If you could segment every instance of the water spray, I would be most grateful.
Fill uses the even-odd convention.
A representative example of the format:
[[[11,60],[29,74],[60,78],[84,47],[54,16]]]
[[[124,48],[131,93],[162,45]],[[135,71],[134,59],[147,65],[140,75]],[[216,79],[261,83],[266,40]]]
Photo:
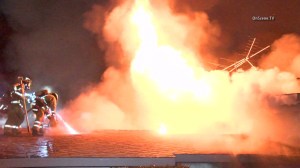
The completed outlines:
[[[75,135],[80,133],[78,132],[73,128],[63,119],[61,115],[57,114],[56,115],[62,122],[67,129],[70,134]]]

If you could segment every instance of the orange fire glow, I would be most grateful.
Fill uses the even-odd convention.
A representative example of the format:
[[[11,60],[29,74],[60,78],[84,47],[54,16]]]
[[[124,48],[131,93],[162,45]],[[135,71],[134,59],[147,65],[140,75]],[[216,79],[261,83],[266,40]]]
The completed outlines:
[[[141,1],[135,1],[131,15],[131,21],[137,31],[137,35],[140,42],[138,47],[135,52],[135,56],[131,63],[131,76],[135,86],[145,99],[146,103],[150,111],[150,123],[157,123],[162,122],[169,126],[169,132],[174,133],[191,133],[198,130],[197,126],[192,124],[198,122],[200,116],[204,113],[208,120],[204,122],[210,123],[209,119],[215,122],[220,119],[227,120],[229,116],[221,113],[217,115],[209,111],[205,106],[210,104],[214,94],[211,86],[213,81],[209,79],[209,77],[196,59],[197,55],[193,51],[186,48],[179,43],[176,44],[165,35],[164,29],[159,29],[162,23],[151,8],[149,1],[143,0]]]
[[[161,124],[159,130],[159,134],[163,135],[167,134],[167,127],[163,124]]]
[[[137,1],[122,1],[106,15],[103,30],[98,27],[103,24],[98,20],[103,20],[99,12],[103,11],[102,7],[96,6],[86,14],[86,20],[85,27],[100,36],[99,40],[104,38],[108,67],[102,77],[102,81],[98,85],[90,87],[73,101],[63,110],[70,121],[80,132],[105,129],[135,129],[151,130],[164,134],[177,134],[181,133],[203,135],[230,135],[234,134],[247,135],[254,139],[268,138],[279,139],[288,136],[287,128],[292,125],[277,116],[276,112],[274,95],[293,92],[300,88],[295,77],[292,73],[283,72],[275,68],[264,70],[258,68],[244,71],[233,72],[230,76],[227,71],[218,70],[208,71],[202,65],[202,61],[215,56],[207,48],[214,45],[219,32],[219,27],[211,23],[205,13],[198,11],[189,11],[185,13],[174,13],[168,1],[135,0]],[[201,136],[213,139],[217,136]],[[103,41],[99,41],[102,48]]]

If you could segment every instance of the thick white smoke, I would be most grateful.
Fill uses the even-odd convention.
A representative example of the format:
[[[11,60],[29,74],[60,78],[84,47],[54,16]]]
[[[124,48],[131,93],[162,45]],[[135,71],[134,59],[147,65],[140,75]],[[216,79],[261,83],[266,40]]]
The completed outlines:
[[[84,26],[98,36],[104,35],[104,41],[99,40],[98,45],[107,49],[106,59],[110,66],[103,75],[101,83],[89,87],[77,98],[69,103],[63,111],[64,116],[80,131],[90,131],[104,129],[155,129],[162,120],[181,133],[193,133],[206,134],[210,133],[221,134],[244,134],[255,140],[265,139],[269,138],[273,140],[285,141],[297,134],[293,131],[300,126],[295,122],[290,122],[290,116],[284,114],[277,108],[279,103],[285,103],[285,98],[279,99],[280,95],[287,93],[294,93],[299,91],[299,85],[296,77],[298,69],[294,66],[288,69],[272,64],[275,61],[267,61],[268,67],[262,64],[266,69],[239,70],[231,75],[225,71],[207,71],[201,67],[201,61],[213,57],[210,49],[218,45],[217,38],[220,32],[218,27],[210,22],[207,15],[202,12],[191,12],[187,14],[174,14],[168,3],[147,4],[154,18],[155,27],[158,31],[158,37],[159,45],[167,45],[179,50],[197,76],[206,82],[203,86],[197,77],[198,86],[206,89],[201,90],[199,98],[195,92],[175,92],[179,97],[163,93],[155,87],[155,82],[151,83],[147,75],[156,73],[148,72],[151,67],[138,67],[146,70],[137,75],[132,68],[132,61],[143,46],[138,35],[141,31],[131,24],[131,17],[134,3],[126,1],[119,4],[108,13],[100,6],[95,6],[85,15],[86,19]],[[282,41],[288,40],[291,44],[289,58],[298,58],[298,38],[286,36],[274,43],[271,53],[263,58],[266,60],[271,59],[275,56],[282,59],[286,56],[285,47],[280,48]],[[180,74],[173,73],[175,86],[185,82],[181,79],[190,79]],[[163,75],[171,69],[159,69],[156,75]],[[201,95],[205,94],[204,90],[210,90],[209,96],[204,99]],[[297,59],[293,59],[287,65],[297,65]],[[101,23],[105,15],[105,25]],[[160,66],[159,58],[156,65]],[[167,68],[173,68],[165,63]],[[151,34],[151,28],[147,32]],[[151,43],[151,36],[149,41],[145,41]]]
[[[284,35],[279,39],[274,42],[272,46],[272,52],[263,58],[260,62],[260,66],[263,68],[269,68],[278,67],[281,71],[285,71],[290,72],[294,74],[298,77],[300,77],[300,39],[299,35],[293,34],[287,34],[285,35]]]
[[[99,5],[94,5],[91,11],[87,12],[85,15],[86,20],[84,26],[99,37],[105,36],[104,42],[100,37],[98,43],[100,48],[106,48],[106,61],[111,67],[107,69],[102,78],[102,82],[98,85],[91,88],[88,92],[93,92],[95,100],[90,98],[89,94],[84,93],[69,104],[69,108],[63,110],[72,118],[71,121],[84,123],[90,121],[85,119],[81,120],[82,115],[98,116],[99,122],[95,122],[92,129],[113,128],[117,128],[121,129],[131,127],[135,129],[149,129],[149,123],[147,123],[147,110],[143,104],[140,96],[132,84],[132,80],[129,73],[130,63],[134,56],[136,50],[139,45],[139,40],[133,26],[129,24],[131,18],[130,14],[133,3],[129,1],[119,3],[110,13],[106,13],[105,9]],[[192,51],[197,55],[197,60],[205,59],[204,54],[207,58],[212,56],[209,50],[215,46],[219,32],[218,27],[210,23],[206,14],[202,12],[193,12],[188,15],[179,15],[175,18],[169,19],[169,17],[173,17],[171,9],[167,6],[170,4],[166,1],[162,2],[156,1],[153,5],[158,8],[157,13],[161,18],[159,25],[170,33],[160,33],[161,39],[165,38],[174,42],[175,47],[183,47],[187,50]],[[110,101],[106,106],[112,107],[110,113],[118,119],[116,120],[111,120],[109,124],[103,127],[102,120],[108,120],[101,115],[105,116],[106,110],[102,110],[103,108],[98,101],[98,106],[84,105],[81,102],[89,102],[84,100],[85,99],[92,101],[91,104],[98,99]],[[105,17],[105,23],[103,26],[103,17]],[[125,121],[126,125],[119,125]],[[162,41],[162,43],[168,43],[168,41]],[[90,110],[80,110],[78,109],[89,109]],[[65,111],[70,111],[70,114]],[[96,98],[98,95],[100,99]],[[90,129],[90,127],[85,129]]]

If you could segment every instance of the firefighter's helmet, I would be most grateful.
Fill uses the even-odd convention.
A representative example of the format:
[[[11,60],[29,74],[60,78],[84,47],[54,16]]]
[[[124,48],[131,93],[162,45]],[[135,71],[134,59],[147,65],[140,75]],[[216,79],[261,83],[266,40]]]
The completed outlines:
[[[35,95],[38,97],[41,97],[46,95],[50,93],[49,92],[48,90],[41,90],[36,92],[35,91]]]
[[[25,90],[29,90],[31,86],[32,81],[31,80],[30,78],[26,77],[25,77],[22,82],[23,82],[24,86],[25,86]]]
[[[31,85],[32,81],[29,77],[25,77],[19,76],[18,79],[19,84],[24,84],[24,89],[26,90],[30,90]]]

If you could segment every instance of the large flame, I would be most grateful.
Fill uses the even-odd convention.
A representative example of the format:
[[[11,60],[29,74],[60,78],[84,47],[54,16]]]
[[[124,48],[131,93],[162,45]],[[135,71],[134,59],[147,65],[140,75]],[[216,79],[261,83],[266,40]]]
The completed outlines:
[[[135,52],[135,56],[131,63],[131,76],[134,84],[144,99],[147,108],[150,112],[149,118],[152,129],[159,128],[159,123],[164,123],[168,128],[168,132],[175,133],[194,133],[199,130],[199,122],[203,122],[202,126],[204,130],[217,122],[230,120],[230,116],[223,111],[227,109],[210,108],[212,102],[214,94],[211,85],[214,85],[211,80],[196,58],[197,56],[194,52],[183,46],[182,43],[175,42],[166,35],[167,30],[161,29],[162,22],[151,7],[150,3],[146,0],[135,1],[131,15],[131,22],[136,28],[139,41],[139,45]],[[200,121],[205,116],[205,120]],[[171,17],[169,19],[175,19]],[[219,107],[224,108],[224,106]]]
[[[162,134],[187,133],[227,135],[234,134],[251,135],[252,139],[271,138],[277,138],[288,137],[287,129],[294,127],[294,122],[289,122],[277,116],[275,95],[294,92],[298,85],[295,75],[274,68],[266,70],[256,69],[235,72],[230,75],[227,71],[209,71],[202,67],[202,61],[212,56],[209,48],[214,45],[219,32],[219,28],[210,22],[207,15],[202,12],[174,13],[167,1],[135,0],[137,1],[122,1],[107,15],[103,29],[99,29],[99,12],[103,8],[94,6],[92,11],[85,14],[88,18],[85,27],[95,33],[103,35],[106,43],[107,62],[110,66],[102,76],[103,80],[100,84],[89,88],[68,106],[64,109],[64,113],[77,129],[81,131],[101,129],[144,129],[157,131]],[[103,41],[99,41],[99,45],[103,48]]]

